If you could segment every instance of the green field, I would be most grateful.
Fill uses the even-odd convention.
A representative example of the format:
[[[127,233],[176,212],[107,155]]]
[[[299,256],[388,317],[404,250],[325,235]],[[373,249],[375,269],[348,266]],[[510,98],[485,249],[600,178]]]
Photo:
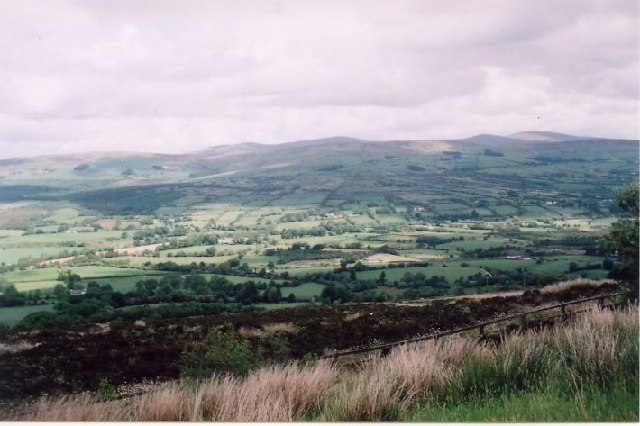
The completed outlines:
[[[460,278],[466,278],[470,276],[481,272],[481,268],[477,267],[445,266],[434,266],[432,267],[410,267],[402,268],[384,269],[387,281],[398,281],[407,273],[415,274],[420,273],[424,274],[427,278],[439,276],[444,276],[450,283]],[[378,279],[382,270],[371,270],[369,271],[361,271],[356,274],[359,279]]]
[[[23,271],[15,271],[4,273],[0,277],[3,281],[14,284],[18,291],[29,291],[39,289],[48,289],[62,283],[57,280],[59,273],[58,268],[40,268]],[[101,278],[105,281],[112,279],[117,283],[117,280],[128,277],[132,279],[142,279],[146,276],[156,276],[164,274],[159,271],[148,271],[132,268],[125,268],[94,266],[83,266],[79,267],[70,268],[71,272],[80,276],[85,282],[93,279],[97,279]],[[128,288],[128,284],[123,284],[124,288]]]
[[[0,308],[0,324],[11,326],[15,325],[21,320],[28,315],[32,313],[45,311],[49,312],[53,311],[54,305],[52,304],[45,304],[41,305],[34,305],[11,307],[6,307]]]
[[[283,297],[293,294],[297,297],[303,297],[308,298],[321,296],[320,295],[325,286],[320,284],[310,282],[302,284],[296,287],[281,287],[281,292]]]
[[[248,147],[240,154],[230,147],[216,148],[193,157],[123,155],[122,159],[107,155],[89,159],[78,165],[25,160],[18,175],[0,161],[0,286],[15,285],[19,292],[56,287],[60,270],[80,275],[84,284],[94,280],[127,294],[138,281],[161,276],[156,265],[169,262],[179,265],[180,273],[213,274],[217,266],[234,260],[251,268],[224,272],[232,283],[294,281],[291,292],[302,297],[318,296],[324,287],[303,275],[322,272],[327,283],[344,281],[351,272],[338,269],[338,262],[313,246],[322,245],[327,249],[345,249],[334,254],[349,265],[381,252],[412,258],[432,266],[383,269],[388,283],[398,282],[406,273],[445,278],[451,285],[442,287],[440,292],[482,291],[469,282],[474,275],[490,270],[497,287],[514,287],[538,279],[533,285],[575,277],[605,277],[609,272],[599,268],[605,257],[588,257],[616,218],[613,189],[631,181],[638,169],[638,147],[636,142],[595,140],[547,144],[520,141],[517,149],[502,145],[487,154],[484,144],[450,141],[450,151],[417,150],[413,143],[398,141],[392,144],[357,142],[357,150],[340,141],[328,140],[319,144]],[[382,269],[357,271],[354,279],[370,281],[355,290],[354,296],[377,281]],[[145,257],[141,251],[113,252],[109,249],[130,249],[150,245],[180,246]],[[67,257],[74,249],[78,255],[54,267],[41,263],[43,258]],[[232,238],[233,244],[215,244],[215,256],[197,257],[211,247],[212,239]],[[272,277],[258,277],[259,271],[271,263],[275,264]],[[392,297],[404,297],[394,286],[377,289]],[[43,181],[42,169],[49,169]]]
[[[256,307],[265,309],[266,310],[276,310],[283,309],[300,307],[309,305],[309,302],[297,302],[293,303],[282,303],[278,304],[272,303],[265,303],[255,304]]]
[[[16,264],[18,260],[27,258],[36,259],[47,259],[59,257],[63,257],[63,253],[65,250],[69,253],[72,249],[68,248],[54,247],[34,247],[32,248],[0,248],[0,263],[11,264]]]

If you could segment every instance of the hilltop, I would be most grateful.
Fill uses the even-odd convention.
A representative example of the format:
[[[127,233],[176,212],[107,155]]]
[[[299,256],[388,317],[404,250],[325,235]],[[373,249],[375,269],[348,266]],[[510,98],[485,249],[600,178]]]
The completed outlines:
[[[577,137],[548,132],[522,132],[509,136],[481,135],[459,140],[413,140],[373,141],[342,137],[297,141],[273,145],[246,143],[213,147],[195,152],[177,155],[129,152],[99,152],[0,160],[0,201],[10,202],[56,198],[80,202],[91,208],[97,207],[85,201],[114,190],[118,199],[125,193],[143,190],[153,193],[161,190],[169,199],[176,200],[186,193],[203,196],[213,195],[284,194],[298,191],[327,194],[336,198],[349,198],[353,191],[382,195],[397,203],[419,203],[440,198],[458,199],[489,200],[499,194],[544,192],[550,194],[546,199],[564,200],[587,194],[605,199],[609,192],[591,183],[623,184],[625,176],[637,174],[638,165],[638,141]]]

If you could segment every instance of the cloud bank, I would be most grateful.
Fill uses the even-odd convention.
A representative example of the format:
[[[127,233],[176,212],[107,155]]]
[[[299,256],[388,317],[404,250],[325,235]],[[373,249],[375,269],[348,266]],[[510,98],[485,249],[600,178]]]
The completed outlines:
[[[638,139],[639,59],[638,1],[552,1],[499,0],[450,2],[414,0],[281,1],[277,0],[203,1],[0,1],[0,157],[99,150],[182,152],[214,145],[251,141],[267,143],[340,135],[376,140],[461,138],[480,133],[507,134],[522,130],[551,130],[575,134]]]

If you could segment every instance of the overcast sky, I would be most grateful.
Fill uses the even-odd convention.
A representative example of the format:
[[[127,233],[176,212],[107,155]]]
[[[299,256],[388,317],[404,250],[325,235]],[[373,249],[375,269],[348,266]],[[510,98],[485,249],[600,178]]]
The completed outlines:
[[[639,16],[637,0],[494,0],[472,1],[416,0],[163,1],[153,0],[50,1],[0,0],[0,157],[97,150],[129,150],[163,152],[185,152],[209,146],[249,141],[268,143],[341,135],[367,139],[457,139],[480,133],[507,134],[523,130],[550,130],[579,135],[627,138],[639,138]]]

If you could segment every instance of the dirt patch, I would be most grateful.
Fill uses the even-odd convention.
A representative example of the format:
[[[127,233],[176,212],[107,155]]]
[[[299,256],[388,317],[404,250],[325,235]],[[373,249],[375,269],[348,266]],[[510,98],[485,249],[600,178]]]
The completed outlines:
[[[332,258],[330,259],[315,259],[294,261],[287,263],[286,266],[295,267],[306,267],[329,266],[339,266],[340,264],[341,258]]]
[[[102,219],[97,221],[98,224],[105,230],[112,231],[116,223],[116,219]]]
[[[388,263],[402,263],[419,262],[419,260],[414,258],[409,258],[390,254],[386,253],[379,253],[364,259],[364,262],[369,264]]]
[[[115,249],[114,251],[119,254],[125,254],[131,256],[141,256],[147,251],[153,252],[153,251],[162,244],[151,244],[149,245],[141,246],[137,247],[125,248]]]
[[[53,264],[58,264],[62,265],[67,263],[76,258],[73,256],[69,257],[59,258],[47,260],[40,263],[40,266],[45,266]]]

